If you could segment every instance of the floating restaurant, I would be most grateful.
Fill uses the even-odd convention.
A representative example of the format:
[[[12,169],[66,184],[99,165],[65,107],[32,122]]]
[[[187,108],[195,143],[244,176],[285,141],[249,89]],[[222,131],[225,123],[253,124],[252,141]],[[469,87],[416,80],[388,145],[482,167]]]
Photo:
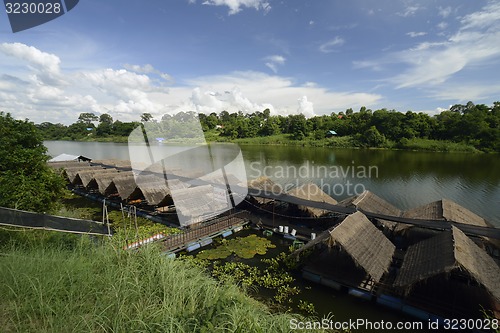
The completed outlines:
[[[480,216],[450,200],[444,199],[404,211],[396,207],[370,191],[338,202],[313,183],[306,183],[289,191],[265,176],[247,182],[249,194],[235,210],[246,209],[253,212],[248,218],[254,223],[261,222],[258,214],[272,214],[272,225],[264,220],[261,226],[269,233],[282,234],[306,243],[290,255],[299,260],[303,278],[406,313],[422,320],[445,318],[482,318],[481,308],[492,312],[500,318],[500,260],[498,232]],[[231,230],[231,225],[220,221],[227,230],[216,230],[202,221],[215,217],[228,208],[228,203],[214,199],[214,191],[225,184],[210,175],[197,178],[196,182],[189,182],[182,178],[166,180],[160,170],[152,170],[137,179],[128,161],[103,160],[99,161],[59,161],[48,164],[61,171],[75,192],[102,201],[131,206],[158,221],[173,223],[181,227],[198,231],[200,239],[207,239],[199,230],[210,229],[213,235]],[[239,181],[232,175],[224,175],[234,183]],[[190,199],[194,194],[198,199],[195,205]],[[193,236],[190,241],[199,244],[200,240]],[[230,193],[228,200],[236,199],[236,194]],[[172,240],[158,239],[163,242],[173,242]]]

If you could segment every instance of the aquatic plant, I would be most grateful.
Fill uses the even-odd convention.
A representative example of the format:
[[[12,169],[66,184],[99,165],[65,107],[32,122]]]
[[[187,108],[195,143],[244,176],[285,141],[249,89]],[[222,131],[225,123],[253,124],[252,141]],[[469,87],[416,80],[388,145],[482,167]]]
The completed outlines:
[[[256,254],[263,255],[267,252],[267,249],[275,247],[270,240],[254,235],[250,235],[246,237],[240,237],[222,242],[217,248],[201,251],[196,258],[214,260],[227,258],[232,254],[233,254],[240,258],[247,259],[253,258]]]

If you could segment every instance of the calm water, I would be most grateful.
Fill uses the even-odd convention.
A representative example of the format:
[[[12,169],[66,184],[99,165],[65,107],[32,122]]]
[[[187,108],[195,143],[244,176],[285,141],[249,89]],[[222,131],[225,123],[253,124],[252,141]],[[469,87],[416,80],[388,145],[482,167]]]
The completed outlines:
[[[496,226],[500,227],[500,155],[448,153],[409,152],[401,151],[367,150],[275,146],[241,146],[248,178],[255,178],[262,175],[268,176],[286,188],[296,186],[308,181],[313,181],[336,199],[340,200],[366,189],[370,190],[401,209],[407,209],[444,198],[450,199],[482,216]],[[129,159],[128,146],[124,143],[71,142],[61,141],[46,141],[50,156],[55,156],[62,153],[87,156],[96,159],[114,158],[119,159]],[[217,151],[225,153],[225,145],[217,145]]]

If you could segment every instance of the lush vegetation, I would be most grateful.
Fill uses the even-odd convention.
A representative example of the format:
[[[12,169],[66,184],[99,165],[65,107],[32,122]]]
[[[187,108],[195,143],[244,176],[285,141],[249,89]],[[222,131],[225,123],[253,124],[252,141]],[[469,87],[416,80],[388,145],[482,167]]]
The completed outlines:
[[[272,144],[299,144],[315,146],[348,147],[372,147],[426,150],[455,151],[473,151],[500,152],[500,102],[495,102],[491,106],[469,102],[464,105],[458,104],[434,116],[409,111],[405,113],[394,110],[381,109],[373,111],[362,106],[358,113],[350,109],[342,112],[308,118],[303,115],[273,116],[268,109],[249,114],[221,112],[220,114],[198,114],[202,127],[208,141],[235,141],[241,143]],[[98,117],[91,113],[82,113],[75,124],[67,126],[60,124],[44,123],[37,125],[46,139],[64,140],[126,141],[128,135],[143,122],[155,124],[149,128],[156,128],[157,135],[178,133],[180,138],[186,138],[184,122],[197,114],[193,112],[182,112],[175,115],[164,115],[160,121],[154,121],[149,113],[141,115],[141,122],[128,122],[114,121],[107,113]],[[338,133],[332,135],[330,131]]]
[[[46,163],[49,158],[46,154],[47,150],[43,143],[42,136],[33,123],[13,119],[11,115],[0,112],[0,206],[40,212],[49,212],[54,210],[57,206],[58,199],[64,188],[64,180],[49,168]]]
[[[289,332],[290,314],[273,314],[266,306],[250,298],[234,284],[214,280],[202,269],[187,261],[167,259],[152,245],[135,252],[123,251],[111,241],[102,243],[91,238],[36,231],[0,231],[0,250],[2,254],[0,258],[0,326],[3,332],[174,332]],[[43,241],[46,237],[51,241]]]

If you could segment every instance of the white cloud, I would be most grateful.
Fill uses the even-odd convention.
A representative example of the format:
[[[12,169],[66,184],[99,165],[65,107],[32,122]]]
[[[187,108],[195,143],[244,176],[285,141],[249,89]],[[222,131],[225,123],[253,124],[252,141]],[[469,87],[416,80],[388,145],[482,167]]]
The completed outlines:
[[[316,114],[314,114],[314,110],[313,103],[309,101],[308,102],[307,96],[302,96],[302,97],[298,99],[299,106],[297,112],[297,113],[302,114],[307,117],[312,117]]]
[[[423,42],[405,50],[391,53],[379,59],[373,60],[365,60],[353,62],[354,68],[362,68],[383,69],[385,64],[387,69],[396,68],[401,64],[407,66],[400,73],[382,81],[392,84],[397,88],[419,88],[429,91],[429,95],[445,100],[450,99],[465,98],[471,100],[475,98],[485,97],[492,98],[500,92],[498,85],[475,85],[468,75],[475,71],[469,71],[461,76],[455,76],[458,72],[480,68],[485,69],[489,68],[496,69],[500,63],[500,19],[500,2],[490,2],[485,7],[460,19],[461,26],[448,39],[441,41]],[[449,80],[453,76],[453,81]]]
[[[264,58],[265,64],[268,68],[269,68],[275,73],[277,73],[278,69],[278,66],[281,66],[285,64],[286,60],[287,59],[280,55],[272,55]]]
[[[0,46],[0,52],[8,56],[24,61],[29,68],[34,69],[33,73],[36,77],[32,79],[43,82],[49,82],[52,84],[62,84],[65,82],[61,79],[60,70],[60,59],[56,55],[43,52],[34,47],[19,43],[2,43]]]
[[[247,112],[261,111],[268,108],[275,114],[291,114],[302,111],[306,115],[329,113],[350,107],[369,106],[381,100],[381,95],[361,92],[335,92],[310,82],[296,83],[291,78],[250,71],[208,76],[193,78],[167,88],[155,79],[158,74],[152,65],[127,65],[127,69],[102,68],[89,70],[85,69],[71,70],[60,67],[62,61],[55,55],[48,56],[40,50],[24,45],[13,49],[30,50],[22,53],[9,52],[13,47],[9,44],[3,44],[0,53],[4,74],[0,76],[0,97],[3,111],[10,112],[16,117],[27,118],[37,123],[42,121],[73,123],[81,112],[108,113],[116,119],[124,121],[138,120],[142,112],[148,112],[159,118],[166,113],[175,113],[180,111],[219,112],[226,110],[230,112],[242,111]],[[66,84],[60,85],[56,82],[37,80],[40,68],[49,68],[65,79]],[[287,61],[282,57],[273,55],[272,59],[279,64]],[[29,57],[25,54],[32,54],[37,56]],[[8,66],[14,62],[17,66]],[[299,106],[294,102],[299,100]]]
[[[460,103],[469,101],[490,100],[492,95],[493,96],[497,97],[500,91],[500,84],[492,83],[485,83],[471,82],[466,85],[458,83],[448,83],[440,89],[433,91],[430,95],[434,98],[444,100],[450,100],[455,101]]]
[[[225,6],[229,7],[229,15],[235,14],[239,12],[244,8],[253,8],[256,10],[263,10],[266,14],[272,9],[268,1],[262,0],[207,0],[202,3],[204,5],[221,6]]]
[[[334,52],[336,48],[334,47],[343,45],[345,41],[340,37],[336,36],[335,38],[328,41],[319,46],[319,50],[324,53],[329,53]]]
[[[438,13],[441,17],[446,18],[451,14],[452,10],[451,6],[450,8],[449,6],[444,8],[440,6],[439,8],[438,6]]]
[[[141,74],[155,74],[157,75],[164,80],[170,83],[173,82],[173,78],[168,74],[160,71],[156,69],[151,65],[150,64],[146,64],[142,66],[138,65],[134,65],[126,64],[124,66],[125,69]]]
[[[443,21],[444,22],[439,22],[441,23],[437,24],[437,28],[438,28],[442,30],[446,29],[448,27],[448,23]]]
[[[397,15],[404,17],[408,17],[413,16],[417,13],[416,12],[424,8],[417,5],[410,5],[406,7],[403,12],[398,12]]]
[[[424,36],[428,34],[425,32],[409,32],[405,35],[407,35],[413,38],[418,37]]]

